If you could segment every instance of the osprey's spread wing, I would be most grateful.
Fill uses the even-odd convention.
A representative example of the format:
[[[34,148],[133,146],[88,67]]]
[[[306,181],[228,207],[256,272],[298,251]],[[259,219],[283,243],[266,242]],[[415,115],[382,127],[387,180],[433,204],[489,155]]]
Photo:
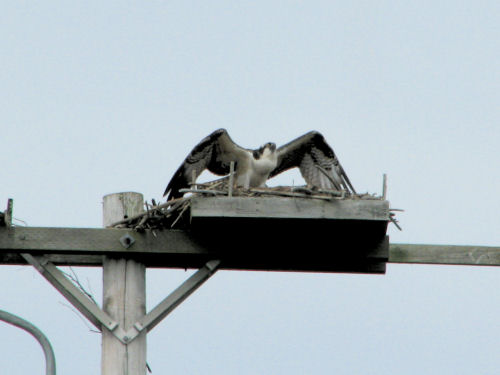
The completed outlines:
[[[243,153],[248,153],[248,151],[235,144],[231,139],[225,129],[220,129],[215,131],[204,139],[197,145],[193,149],[173,176],[165,190],[164,196],[169,195],[168,200],[184,196],[178,190],[189,187],[194,175],[195,179],[206,169],[217,175],[225,175],[229,173],[231,161],[237,161]]]
[[[354,189],[331,147],[326,142],[323,136],[319,132],[312,131],[286,144],[278,149],[278,165],[271,173],[269,177],[272,177],[282,172],[295,167],[299,168],[302,175],[308,185],[326,189],[345,190],[351,193],[355,193]]]

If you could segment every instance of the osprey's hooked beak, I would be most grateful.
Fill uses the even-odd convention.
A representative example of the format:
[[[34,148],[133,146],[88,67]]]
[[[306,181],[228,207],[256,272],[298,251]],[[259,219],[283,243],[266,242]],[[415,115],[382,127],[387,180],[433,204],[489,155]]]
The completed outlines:
[[[266,149],[268,149],[272,155],[276,150],[276,144],[274,143],[268,142],[260,147],[259,149],[253,151],[253,155],[255,159],[260,159],[260,158],[264,153]]]

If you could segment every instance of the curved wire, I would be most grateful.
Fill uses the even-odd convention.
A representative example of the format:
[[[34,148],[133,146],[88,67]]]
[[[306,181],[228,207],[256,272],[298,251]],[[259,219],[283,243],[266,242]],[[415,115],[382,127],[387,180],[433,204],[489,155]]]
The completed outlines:
[[[31,334],[34,338],[35,337],[42,347],[45,356],[46,362],[46,375],[56,375],[56,369],[55,356],[51,345],[49,341],[45,335],[35,326],[29,322],[15,315],[2,310],[0,310],[0,319],[8,323],[24,330]]]

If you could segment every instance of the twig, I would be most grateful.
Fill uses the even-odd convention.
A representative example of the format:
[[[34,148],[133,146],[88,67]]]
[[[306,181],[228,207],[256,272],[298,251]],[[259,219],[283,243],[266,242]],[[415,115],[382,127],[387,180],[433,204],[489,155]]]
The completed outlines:
[[[13,220],[16,221],[20,222],[21,223],[25,226],[28,226],[28,223],[25,221],[21,219],[14,217],[13,216]],[[17,226],[17,224],[12,224],[15,226]]]
[[[396,219],[392,216],[390,216],[390,220],[401,232],[402,230],[402,229],[399,225]]]
[[[180,189],[179,192],[184,193],[190,192],[193,193],[211,194],[214,195],[227,195],[227,193],[222,191],[205,189],[189,189],[185,188],[187,189]]]
[[[304,186],[298,186],[296,187],[292,186],[291,189],[292,192],[297,192],[304,193],[309,195],[313,195],[314,194],[313,190],[308,188]]]
[[[82,317],[81,313],[72,306],[59,301],[59,303],[63,306],[68,308],[78,316],[81,321],[82,321],[89,330],[90,332],[97,333],[101,333],[101,331],[92,328],[92,327],[84,317]]]
[[[91,293],[87,292],[80,282],[78,277],[72,267],[69,267],[70,270],[72,274],[66,273],[68,272],[63,272],[69,279],[73,281],[76,285],[94,304],[98,305],[98,304]]]
[[[141,218],[140,222],[133,228],[137,231],[140,231],[144,229],[144,225],[145,225],[150,216],[149,215],[145,215]]]
[[[180,213],[178,215],[174,222],[171,224],[171,228],[175,227],[174,226],[177,222],[182,216],[186,210],[189,206],[189,204],[185,204],[185,205],[182,209]]]
[[[340,191],[330,190],[325,190],[321,189],[316,192],[320,193],[327,194],[331,195],[335,197],[341,197],[341,198],[345,197],[345,190]]]
[[[143,212],[138,214],[122,220],[115,222],[108,226],[109,227],[114,227],[120,224],[129,223],[148,214],[148,212]],[[187,199],[182,197],[180,198],[173,199],[167,202],[157,206],[152,207],[152,211],[157,211],[164,208],[168,207],[178,202]]]
[[[205,186],[205,185],[208,187],[213,189],[223,184],[228,180],[228,176],[202,185]]]
[[[253,192],[270,195],[279,196],[291,197],[306,198],[310,198],[326,200],[332,200],[330,199],[332,198],[323,196],[315,195],[311,195],[302,193],[292,192],[279,191],[267,190],[255,188],[251,188],[250,191]]]

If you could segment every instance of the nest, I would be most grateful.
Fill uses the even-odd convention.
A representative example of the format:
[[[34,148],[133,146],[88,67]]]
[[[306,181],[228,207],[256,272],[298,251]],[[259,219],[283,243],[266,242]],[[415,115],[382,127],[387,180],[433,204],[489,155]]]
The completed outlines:
[[[201,184],[194,184],[188,189],[181,189],[180,192],[185,193],[184,197],[171,200],[161,204],[152,199],[150,203],[146,202],[145,207],[145,212],[135,216],[120,221],[111,225],[111,227],[120,228],[130,228],[139,232],[149,229],[185,229],[189,227],[189,210],[191,198],[198,197],[228,196],[231,197],[263,197],[270,196],[287,198],[316,199],[329,201],[343,199],[359,199],[380,200],[385,198],[371,194],[351,194],[345,191],[313,189],[303,186],[287,186],[265,187],[245,189],[232,187],[228,177]]]

